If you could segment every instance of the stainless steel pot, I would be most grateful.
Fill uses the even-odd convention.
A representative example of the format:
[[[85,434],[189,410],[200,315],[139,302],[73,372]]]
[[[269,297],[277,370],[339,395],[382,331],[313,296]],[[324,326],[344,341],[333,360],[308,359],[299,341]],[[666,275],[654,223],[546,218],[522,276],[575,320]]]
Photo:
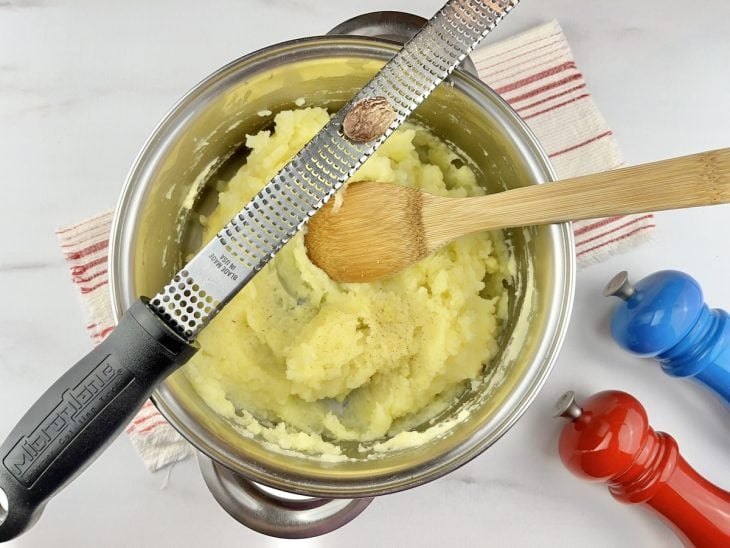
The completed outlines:
[[[156,405],[173,426],[201,452],[201,467],[215,497],[235,518],[266,534],[291,537],[312,536],[338,527],[362,511],[371,497],[412,487],[443,476],[481,453],[510,428],[537,394],[552,367],[567,327],[574,287],[574,245],[569,224],[508,231],[517,258],[518,282],[512,294],[510,316],[499,357],[485,368],[484,381],[478,389],[467,391],[439,419],[446,422],[468,408],[469,416],[440,437],[420,447],[374,456],[344,448],[354,459],[346,462],[328,462],[310,455],[286,454],[268,449],[258,440],[243,437],[225,420],[210,410],[179,371],[166,380],[153,395]],[[199,237],[189,221],[215,203],[215,183],[243,161],[240,150],[246,136],[270,125],[273,116],[259,114],[293,108],[298,98],[335,111],[359,89],[398,48],[394,43],[367,37],[323,36],[278,44],[238,59],[205,79],[174,106],[147,142],[131,170],[116,211],[110,250],[110,272],[113,310],[117,319],[137,296],[155,294],[175,272]],[[414,113],[415,118],[468,155],[488,190],[496,191],[555,179],[548,158],[526,125],[491,89],[465,71],[457,71]],[[366,26],[347,22],[341,28],[348,31]],[[291,498],[272,488],[301,495]],[[324,504],[318,497],[334,499]]]

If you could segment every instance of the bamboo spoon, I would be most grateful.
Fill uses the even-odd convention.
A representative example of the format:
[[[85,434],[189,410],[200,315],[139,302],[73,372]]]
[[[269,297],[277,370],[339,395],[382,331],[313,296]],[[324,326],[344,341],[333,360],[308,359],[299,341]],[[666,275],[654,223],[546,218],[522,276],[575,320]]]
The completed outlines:
[[[431,195],[415,189],[386,183],[361,182],[348,185],[340,208],[335,211],[332,200],[310,220],[305,240],[309,258],[338,282],[370,282],[386,278],[417,262],[456,238],[474,232],[652,211],[719,204],[730,202],[730,148],[719,150],[539,185],[533,185],[479,197],[448,198]]]

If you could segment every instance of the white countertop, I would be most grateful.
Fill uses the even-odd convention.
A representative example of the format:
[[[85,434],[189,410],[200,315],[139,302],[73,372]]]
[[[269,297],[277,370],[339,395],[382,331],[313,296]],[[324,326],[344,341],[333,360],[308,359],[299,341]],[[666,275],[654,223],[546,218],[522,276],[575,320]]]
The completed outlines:
[[[621,352],[608,337],[607,319],[614,303],[600,295],[611,275],[626,268],[635,279],[664,268],[684,270],[701,281],[709,305],[729,309],[727,234],[729,206],[658,214],[655,241],[579,273],[572,324],[556,368],[534,404],[502,440],[462,469],[423,487],[378,499],[354,522],[327,536],[298,542],[271,539],[245,529],[222,511],[208,493],[192,459],[173,467],[168,485],[163,489],[166,473],[147,474],[124,435],[77,481],[51,501],[36,528],[8,546],[351,546],[621,546],[680,546],[672,532],[645,511],[616,503],[603,486],[588,484],[568,474],[557,457],[557,436],[562,423],[550,418],[550,406],[564,390],[574,388],[582,397],[609,388],[625,389],[644,402],[653,425],[674,435],[688,461],[711,481],[730,489],[728,411],[720,401],[693,383],[664,376],[656,364],[642,362]],[[338,2],[320,0],[92,1],[0,0],[0,168],[3,196],[0,208],[0,436],[4,437],[40,392],[91,347],[75,292],[52,230],[114,205],[129,165],[159,119],[181,95],[210,72],[241,55],[279,41],[324,32],[345,18],[382,8],[432,15],[442,0],[354,0]],[[495,40],[556,17],[563,27],[595,99],[613,129],[629,165],[730,145],[730,39],[727,33],[730,5],[726,0],[704,0],[700,12],[690,15],[687,3],[674,0],[627,1],[525,0],[491,37]]]

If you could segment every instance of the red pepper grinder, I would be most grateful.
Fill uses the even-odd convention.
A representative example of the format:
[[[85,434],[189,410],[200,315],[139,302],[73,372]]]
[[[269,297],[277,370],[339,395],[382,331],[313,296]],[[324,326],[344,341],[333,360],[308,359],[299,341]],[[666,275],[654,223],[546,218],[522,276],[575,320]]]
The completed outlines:
[[[649,424],[644,407],[631,395],[618,391],[605,391],[593,395],[580,406],[576,403],[574,393],[570,391],[561,396],[554,409],[554,417],[563,416],[571,421],[562,429],[559,445],[560,457],[567,468],[576,475],[590,481],[606,483],[613,497],[624,503],[644,503],[660,516],[688,546],[707,547],[719,547],[730,546],[730,494],[711,483],[695,471],[680,454],[676,441],[668,434],[654,431]]]

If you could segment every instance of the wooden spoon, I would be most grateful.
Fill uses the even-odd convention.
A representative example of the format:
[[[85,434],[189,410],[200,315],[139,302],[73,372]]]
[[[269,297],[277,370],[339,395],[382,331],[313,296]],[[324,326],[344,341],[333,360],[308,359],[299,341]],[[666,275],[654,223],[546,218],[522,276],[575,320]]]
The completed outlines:
[[[353,183],[347,186],[341,207],[335,209],[332,200],[310,220],[305,239],[309,257],[333,279],[342,282],[370,282],[386,278],[406,268],[458,237],[480,231],[678,208],[711,205],[730,202],[730,148],[538,185],[533,185],[479,197],[448,198],[431,195],[415,189],[391,184],[368,182]]]

